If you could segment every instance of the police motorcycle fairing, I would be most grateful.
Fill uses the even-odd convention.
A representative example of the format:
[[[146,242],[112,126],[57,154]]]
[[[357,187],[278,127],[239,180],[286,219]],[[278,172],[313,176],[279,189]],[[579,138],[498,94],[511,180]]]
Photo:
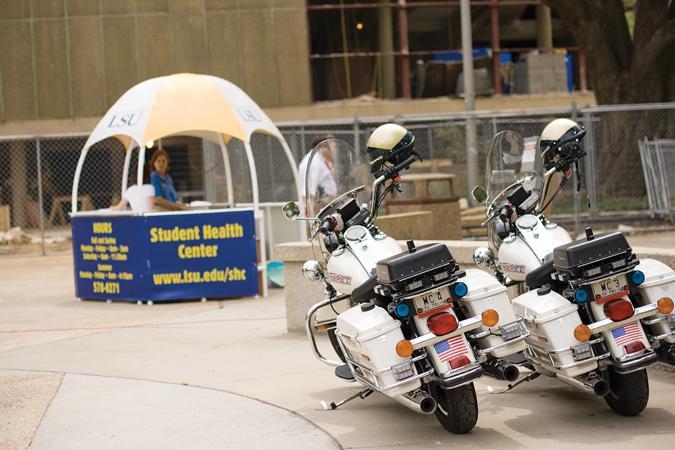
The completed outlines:
[[[672,337],[672,296],[675,285],[675,274],[661,263],[649,260],[640,263],[622,233],[609,233],[595,236],[589,227],[586,238],[572,242],[568,235],[545,218],[543,212],[564,186],[578,160],[585,155],[581,143],[585,130],[570,120],[558,119],[545,128],[539,143],[541,154],[531,140],[529,149],[520,136],[510,131],[498,133],[493,140],[485,177],[493,197],[478,186],[474,191],[478,200],[486,205],[490,249],[477,249],[473,260],[485,270],[492,271],[506,285],[517,284],[520,295],[512,300],[514,311],[523,318],[530,335],[526,341],[527,366],[535,371],[521,381],[534,378],[539,374],[556,377],[567,384],[602,396],[614,412],[627,416],[639,414],[646,406],[649,394],[646,367],[657,360],[655,347],[670,348],[668,339]],[[552,196],[547,195],[557,172],[563,177]],[[541,182],[538,173],[545,173]]]
[[[315,355],[324,363],[335,366],[338,377],[361,384],[363,389],[355,395],[336,403],[321,402],[326,409],[334,409],[355,398],[364,398],[377,390],[418,413],[434,414],[445,429],[454,433],[467,433],[476,425],[478,410],[473,381],[489,370],[511,380],[518,378],[517,366],[499,362],[495,357],[523,351],[526,332],[513,313],[504,287],[493,277],[479,270],[467,273],[458,266],[447,247],[441,244],[430,244],[417,247],[411,240],[403,253],[397,242],[380,231],[376,225],[377,212],[386,195],[398,186],[399,174],[419,159],[413,148],[413,135],[399,125],[385,124],[374,131],[368,142],[369,164],[359,160],[359,155],[342,141],[325,141],[314,149],[309,161],[319,158],[317,164],[326,164],[325,157],[330,147],[329,166],[342,194],[333,199],[322,199],[311,178],[309,166],[305,176],[305,209],[316,259],[305,263],[303,270],[307,278],[325,283],[325,299],[309,308],[306,329]],[[328,359],[319,349],[317,337],[318,332],[326,332],[339,360]],[[288,218],[302,219],[300,208],[292,202],[283,207]],[[362,202],[367,178],[372,175],[373,179],[368,202]]]

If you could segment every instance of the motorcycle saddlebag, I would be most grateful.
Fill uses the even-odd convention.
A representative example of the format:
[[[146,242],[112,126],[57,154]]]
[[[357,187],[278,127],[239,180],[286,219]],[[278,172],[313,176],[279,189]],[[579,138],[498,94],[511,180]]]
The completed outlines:
[[[439,243],[434,243],[418,247],[412,252],[404,252],[385,259],[378,262],[376,267],[378,283],[391,287],[394,291],[403,290],[410,281],[413,281],[428,274],[437,274],[443,272],[450,273],[454,272],[457,267],[455,260],[446,246]]]
[[[594,266],[610,260],[629,259],[632,254],[632,249],[625,237],[621,232],[597,234],[594,239],[590,240],[582,239],[555,248],[553,252],[554,260],[553,265],[556,270],[576,277],[581,275],[581,271],[590,266]]]

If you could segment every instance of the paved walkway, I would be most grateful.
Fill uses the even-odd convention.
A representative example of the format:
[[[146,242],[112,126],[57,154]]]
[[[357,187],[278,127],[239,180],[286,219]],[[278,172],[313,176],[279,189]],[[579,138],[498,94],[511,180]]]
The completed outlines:
[[[603,448],[668,448],[675,437],[675,373],[650,371],[651,400],[647,409],[640,417],[626,418],[612,414],[603,401],[542,377],[505,395],[488,395],[488,384],[498,388],[505,384],[486,377],[476,383],[480,413],[477,427],[470,435],[458,436],[444,432],[433,417],[418,415],[379,394],[334,411],[321,411],[319,400],[337,400],[353,393],[357,387],[337,380],[330,369],[314,359],[303,334],[286,332],[282,292],[275,290],[269,299],[240,299],[218,302],[146,305],[74,301],[70,257],[0,259],[0,448],[62,448],[244,448],[249,449],[288,448],[311,449],[334,448],[403,449],[501,447],[562,448],[580,444]]]

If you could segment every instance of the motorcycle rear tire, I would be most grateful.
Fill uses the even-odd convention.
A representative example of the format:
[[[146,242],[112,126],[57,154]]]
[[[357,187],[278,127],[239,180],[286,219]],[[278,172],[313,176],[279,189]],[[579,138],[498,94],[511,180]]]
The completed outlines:
[[[649,386],[647,373],[645,369],[626,374],[620,374],[609,368],[609,375],[610,391],[604,398],[606,402],[613,411],[624,416],[635,416],[642,412],[646,407],[649,397]]]
[[[335,352],[339,358],[343,363],[347,362],[337,339],[337,337],[335,334],[335,329],[330,329],[332,330],[328,330],[328,334],[329,340]]]
[[[438,406],[435,412],[436,417],[444,429],[455,434],[464,434],[469,432],[475,427],[478,416],[478,407],[474,383],[470,383],[453,389],[446,389],[438,388],[436,398]]]

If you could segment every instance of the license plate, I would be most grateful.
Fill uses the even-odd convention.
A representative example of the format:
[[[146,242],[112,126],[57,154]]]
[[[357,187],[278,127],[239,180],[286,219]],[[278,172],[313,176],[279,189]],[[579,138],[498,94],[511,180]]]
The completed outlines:
[[[627,282],[625,274],[615,277],[613,277],[596,282],[591,285],[596,302],[602,303],[623,295],[627,293],[626,286],[627,288]]]
[[[449,288],[445,287],[440,289],[423,294],[415,298],[414,302],[417,314],[420,315],[444,306],[449,307],[448,299],[452,300],[448,289]]]

